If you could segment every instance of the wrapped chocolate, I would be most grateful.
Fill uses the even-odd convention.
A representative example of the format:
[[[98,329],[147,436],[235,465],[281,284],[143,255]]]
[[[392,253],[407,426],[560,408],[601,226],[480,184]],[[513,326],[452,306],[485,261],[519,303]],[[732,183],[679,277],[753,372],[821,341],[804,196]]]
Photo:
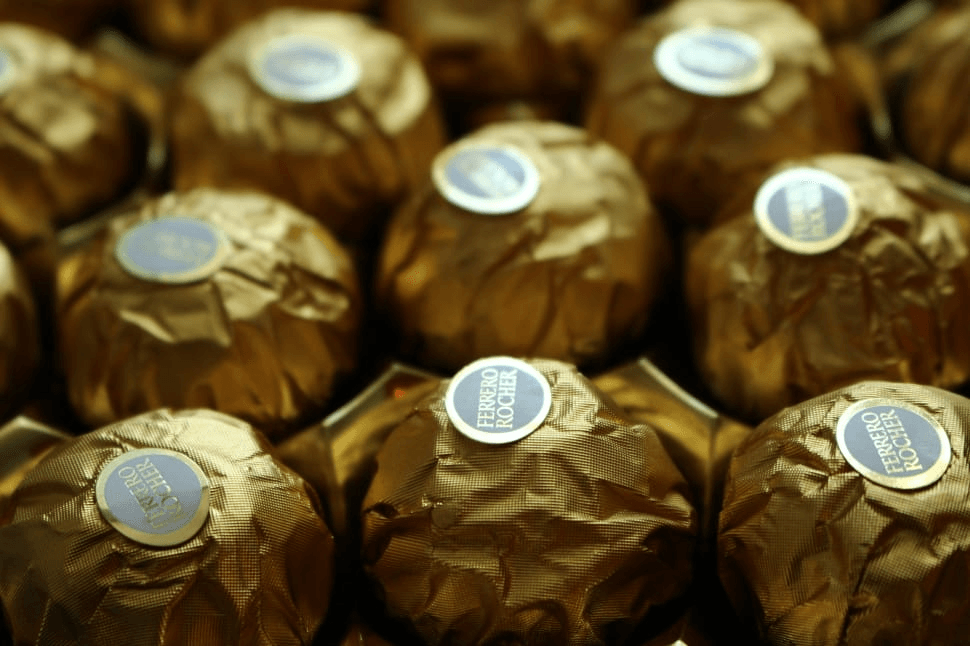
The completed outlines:
[[[401,351],[422,364],[451,372],[477,357],[503,353],[554,358],[585,365],[603,362],[644,329],[650,307],[659,291],[669,249],[659,217],[629,162],[610,145],[592,139],[586,131],[557,123],[517,122],[489,126],[445,149],[435,160],[432,179],[391,219],[377,270],[377,302],[399,334]]]
[[[834,36],[843,36],[855,34],[872,24],[882,13],[892,0],[785,0],[795,6],[807,18],[818,27],[824,34]]]
[[[492,357],[471,363],[418,403],[408,417],[388,437],[378,456],[378,467],[363,510],[363,561],[391,615],[402,618],[429,644],[476,644],[507,643],[571,645],[617,643],[650,610],[680,595],[690,580],[696,519],[686,483],[650,426],[633,423],[571,366],[555,361]]]
[[[727,407],[747,418],[760,420],[789,405],[865,378],[956,387],[970,377],[970,308],[970,210],[937,196],[919,177],[904,168],[860,156],[830,155],[781,165],[754,195],[734,203],[724,223],[699,240],[688,258],[686,290],[694,332],[696,363],[711,390]]]
[[[98,235],[63,260],[58,271],[58,317],[61,357],[72,405],[89,425],[98,426],[156,408],[206,407],[237,416],[276,436],[321,413],[337,381],[354,368],[361,303],[355,270],[347,254],[321,225],[278,199],[260,194],[200,189],[183,193],[171,193],[114,219]]]
[[[152,44],[153,48],[184,58],[193,57],[202,53],[235,28],[258,17],[262,13],[283,6],[300,7],[319,10],[356,11],[368,9],[373,0],[197,0],[187,3],[182,0],[128,0],[132,17],[141,34]]]
[[[26,476],[43,458],[49,451],[70,438],[68,434],[53,428],[28,416],[19,415],[0,427],[0,523],[9,516],[6,511],[9,500],[16,489]]]
[[[759,183],[764,173],[776,162],[828,152],[856,150],[860,144],[857,121],[859,113],[844,80],[839,75],[817,29],[790,6],[775,0],[683,0],[648,18],[618,41],[605,57],[587,118],[587,127],[624,151],[632,160],[658,203],[693,225],[705,225],[727,199]]]
[[[378,234],[388,211],[424,180],[435,154],[445,144],[441,117],[421,65],[399,37],[376,28],[361,15],[282,8],[266,14],[232,33],[204,56],[184,77],[173,108],[172,145],[174,181],[178,189],[206,186],[259,189],[285,199],[318,218],[339,236],[364,239]]]
[[[963,642],[970,627],[970,609],[965,585],[970,555],[970,506],[966,505],[970,471],[967,437],[970,430],[970,401],[934,387],[882,382],[863,382],[810,400],[787,409],[765,421],[738,448],[731,463],[720,525],[720,576],[738,611],[759,627],[764,643],[844,646],[949,645]]]
[[[120,642],[143,645],[203,644],[207,646],[234,646],[242,644],[309,644],[327,612],[333,566],[332,537],[320,516],[317,498],[303,480],[269,456],[269,444],[260,433],[236,419],[209,411],[154,412],[89,433],[59,446],[28,474],[11,500],[12,517],[0,523],[0,593],[16,644],[108,644]]]
[[[0,418],[10,414],[17,405],[23,403],[23,399],[32,385],[41,359],[38,323],[34,300],[25,276],[6,249],[0,243]]]

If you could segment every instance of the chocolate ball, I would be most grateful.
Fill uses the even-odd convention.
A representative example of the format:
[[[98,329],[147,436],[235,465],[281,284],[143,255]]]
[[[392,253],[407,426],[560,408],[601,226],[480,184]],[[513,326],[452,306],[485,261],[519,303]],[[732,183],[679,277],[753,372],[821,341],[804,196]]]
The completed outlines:
[[[236,419],[209,411],[154,412],[78,437],[55,448],[27,476],[12,498],[10,522],[0,524],[0,593],[16,644],[196,644],[234,646],[241,644],[309,644],[327,611],[333,570],[332,537],[319,515],[318,499],[302,479],[271,457],[269,444],[260,433]]]
[[[755,185],[772,165],[783,160],[836,151],[852,151],[858,148],[857,110],[846,82],[841,79],[817,29],[790,6],[775,0],[683,0],[646,19],[620,39],[606,55],[587,116],[587,127],[629,155],[660,206],[672,209],[678,217],[696,226],[709,223],[715,211],[735,194]]]
[[[62,261],[58,271],[58,317],[62,364],[72,405],[89,425],[97,426],[160,407],[207,407],[237,416],[276,436],[321,413],[339,379],[353,369],[361,304],[356,274],[349,256],[322,226],[282,201],[261,194],[200,190],[165,195],[112,220],[100,234]]]
[[[699,240],[688,257],[686,287],[698,368],[710,389],[729,408],[750,419],[761,420],[785,407],[865,378],[955,387],[970,377],[970,310],[964,305],[970,298],[970,209],[937,196],[919,176],[904,168],[861,156],[833,155],[782,164],[755,194],[736,201],[724,215],[726,221]]]
[[[785,410],[762,423],[735,452],[728,476],[719,540],[721,579],[736,608],[759,627],[764,643],[829,645],[914,644],[937,645],[960,643],[970,628],[970,609],[965,584],[970,556],[970,510],[966,494],[970,479],[967,434],[970,429],[970,400],[932,387],[881,382],[864,382],[818,397]]]
[[[372,26],[364,17],[349,14],[280,8],[239,28],[207,53],[186,75],[173,105],[172,155],[175,187],[182,190],[202,186],[257,189],[282,197],[320,220],[340,236],[355,239],[377,236],[388,211],[422,182],[444,139],[440,115],[419,61],[399,37]]]
[[[391,219],[377,269],[377,300],[399,334],[402,352],[423,364],[451,371],[478,357],[501,353],[555,358],[587,365],[604,361],[644,329],[649,309],[660,290],[662,273],[670,250],[659,218],[633,168],[619,152],[579,128],[548,122],[516,122],[489,126],[449,147],[435,160],[434,177]]]
[[[555,361],[494,357],[471,364],[416,405],[410,415],[390,434],[378,456],[378,467],[363,510],[363,561],[391,615],[403,619],[429,644],[615,644],[653,608],[680,595],[690,579],[696,515],[688,500],[687,485],[650,426],[633,423],[571,366]]]

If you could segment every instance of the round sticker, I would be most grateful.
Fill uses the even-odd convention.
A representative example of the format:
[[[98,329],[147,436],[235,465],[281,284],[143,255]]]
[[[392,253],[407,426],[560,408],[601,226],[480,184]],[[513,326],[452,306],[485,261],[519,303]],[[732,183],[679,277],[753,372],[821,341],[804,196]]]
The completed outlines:
[[[695,27],[681,30],[666,36],[654,50],[654,65],[668,82],[686,91],[707,96],[733,96],[754,92],[768,83],[774,71],[773,60],[755,38],[742,32],[726,28],[714,27]]]
[[[142,223],[125,232],[119,239],[115,247],[115,257],[125,270],[136,277],[157,282],[178,284],[194,282],[207,278],[221,267],[229,250],[228,242],[222,232],[213,225],[197,219],[186,217],[164,217]]]
[[[760,229],[773,243],[791,252],[802,254],[819,254],[838,247],[850,236],[857,222],[858,211],[852,190],[844,181],[832,174],[818,169],[800,167],[784,171],[768,179],[760,188],[755,199],[754,208],[755,217]]]
[[[450,420],[459,431],[471,439],[490,444],[504,444],[514,442],[529,435],[543,423],[551,408],[551,389],[545,377],[529,364],[515,358],[500,356],[478,360],[464,367],[452,380],[446,393],[445,404]]]
[[[333,100],[351,93],[359,83],[361,71],[358,63],[350,53],[322,39],[294,35],[273,39],[253,57],[250,64],[250,73],[255,82],[267,93],[282,100],[311,103]]]
[[[113,527],[128,538],[150,546],[167,547],[183,543],[193,537],[206,522],[209,511],[209,482],[200,467],[184,454],[164,449],[149,448],[129,451],[113,459],[101,471],[96,482],[96,498],[101,513]]]
[[[438,154],[433,167],[433,179],[440,193],[450,202],[460,208],[482,214],[498,215],[516,212],[528,206],[537,195],[540,184],[539,173],[532,161],[522,152],[512,146],[488,145],[479,145],[448,149]]]
[[[936,482],[946,470],[950,461],[951,449],[948,437],[940,424],[924,411],[907,403],[888,399],[868,399],[853,404],[841,415],[837,427],[837,442],[843,455],[853,468],[866,478],[883,486],[905,490],[921,488]]]

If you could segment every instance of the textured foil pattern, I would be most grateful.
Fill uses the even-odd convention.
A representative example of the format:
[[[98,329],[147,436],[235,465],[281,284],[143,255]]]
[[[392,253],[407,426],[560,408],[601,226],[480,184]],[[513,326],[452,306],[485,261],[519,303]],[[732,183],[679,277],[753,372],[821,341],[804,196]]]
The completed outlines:
[[[607,45],[621,32],[632,24],[637,8],[636,0],[603,0],[593,3],[580,0],[495,0],[485,3],[468,0],[396,0],[386,3],[385,18],[390,28],[403,35],[414,48],[426,67],[435,87],[447,95],[480,98],[549,98],[558,94],[577,92],[588,84]]]
[[[612,46],[603,60],[601,73],[587,115],[587,127],[630,156],[658,204],[670,208],[691,224],[708,224],[718,209],[734,195],[758,184],[767,168],[782,160],[838,151],[855,151],[860,145],[856,122],[858,111],[847,83],[840,77],[817,29],[790,6],[774,0],[683,0],[646,19]],[[671,84],[651,62],[657,45],[666,36],[684,28],[701,25],[728,28],[753,36],[773,62],[774,72],[766,85],[757,91],[737,96],[706,96],[690,93]]]
[[[26,415],[19,415],[0,427],[0,524],[11,517],[6,508],[13,493],[26,476],[43,458],[49,451],[70,438],[67,434],[53,428]]]
[[[444,144],[443,124],[421,64],[399,37],[376,28],[364,17],[334,12],[281,9],[269,13],[234,32],[211,50],[187,73],[174,103],[172,136],[174,181],[178,189],[206,186],[259,189],[283,198],[321,220],[338,235],[353,238],[373,237],[380,231],[387,212],[424,180],[435,154]],[[248,69],[250,58],[271,39],[283,35],[321,38],[348,52],[359,64],[361,75],[355,90],[344,97],[317,103],[296,103],[275,98],[257,86]]]
[[[101,233],[62,261],[58,274],[59,337],[71,404],[89,425],[97,426],[160,407],[206,407],[240,417],[275,436],[290,431],[322,411],[337,381],[354,368],[361,304],[355,271],[348,255],[321,225],[283,202],[261,194],[200,189],[183,193],[171,193],[113,220]],[[228,238],[229,252],[222,266],[207,278],[188,284],[168,284],[140,279],[124,270],[115,255],[116,242],[137,224],[168,216],[184,216],[214,225]]]
[[[736,608],[759,627],[766,644],[842,645],[939,645],[961,643],[970,627],[966,579],[970,549],[970,510],[965,501],[970,472],[967,438],[970,401],[933,387],[868,381],[827,394],[785,410],[762,423],[737,450],[730,466],[720,527],[720,576]],[[868,398],[890,398],[916,406],[943,424],[953,451],[948,469],[935,484],[911,492],[875,485],[851,467],[837,447],[835,431],[840,415],[853,403]]]
[[[650,308],[657,295],[670,250],[659,216],[629,162],[611,146],[596,140],[579,128],[548,122],[520,122],[488,126],[455,145],[513,146],[527,156],[538,170],[540,185],[536,198],[519,212],[498,216],[481,215],[459,208],[444,198],[429,180],[389,223],[377,271],[377,301],[398,331],[401,351],[423,365],[451,372],[480,357],[500,354],[550,357],[586,365],[604,361],[644,329]]]
[[[13,497],[11,521],[0,528],[0,591],[16,644],[33,644],[246,645],[309,644],[327,611],[332,575],[332,537],[319,515],[318,499],[301,478],[269,456],[269,444],[262,435],[238,420],[210,411],[154,412],[84,435],[55,449],[29,474]],[[210,482],[210,510],[207,522],[191,540],[173,548],[150,548],[124,537],[105,521],[95,501],[94,485],[102,466],[128,450],[152,447],[182,452],[202,468]]]
[[[760,421],[782,408],[862,379],[924,383],[948,388],[958,386],[970,376],[970,311],[964,306],[970,296],[970,227],[966,209],[934,194],[918,176],[901,167],[859,156],[833,155],[783,164],[775,170],[801,165],[825,170],[847,182],[855,196],[860,217],[852,235],[835,250],[817,255],[797,255],[780,248],[763,236],[752,214],[753,193],[735,202],[724,214],[727,221],[704,236],[689,253],[686,288],[694,334],[697,365],[708,386],[726,407],[747,418]]]
[[[27,279],[8,251],[0,243],[0,416],[7,416],[24,398],[33,384],[41,356],[38,319],[34,301]]]
[[[378,470],[365,500],[363,560],[391,614],[403,618],[430,644],[614,644],[653,607],[681,595],[690,579],[696,520],[686,483],[650,426],[632,423],[571,366],[552,360],[529,360],[549,382],[552,390],[552,408],[544,423],[532,434],[513,444],[488,445],[466,438],[451,425],[444,403],[448,380],[414,407],[413,412],[391,433],[378,456]]]

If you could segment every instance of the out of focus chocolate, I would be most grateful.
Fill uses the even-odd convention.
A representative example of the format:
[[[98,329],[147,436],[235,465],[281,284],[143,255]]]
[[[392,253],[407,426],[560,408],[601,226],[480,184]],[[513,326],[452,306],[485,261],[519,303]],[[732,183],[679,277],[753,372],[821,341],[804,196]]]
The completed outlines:
[[[759,627],[764,643],[844,646],[947,645],[963,642],[970,628],[970,606],[965,585],[970,555],[970,511],[966,494],[970,481],[967,437],[970,430],[970,401],[934,387],[866,381],[807,401],[766,420],[740,445],[731,463],[720,525],[720,576],[738,611]]]
[[[142,35],[148,40],[155,49],[184,58],[194,57],[202,53],[235,28],[255,19],[263,13],[283,6],[320,10],[359,11],[368,9],[373,0],[197,0],[187,3],[182,0],[128,0],[133,21]]]
[[[205,186],[259,189],[283,198],[321,220],[338,235],[349,238],[371,238],[378,234],[388,211],[424,180],[435,154],[445,144],[441,117],[421,64],[399,37],[376,28],[362,16],[334,12],[282,9],[268,13],[233,32],[197,62],[184,78],[173,109],[173,167],[175,187],[182,189]]]
[[[361,304],[356,275],[349,256],[320,224],[281,201],[261,194],[200,189],[183,193],[171,193],[113,220],[98,235],[63,260],[58,271],[58,319],[62,363],[72,404],[88,425],[97,426],[160,407],[205,407],[241,417],[276,437],[321,414],[338,380],[354,368]]]
[[[690,580],[696,519],[686,483],[650,426],[629,421],[615,405],[569,365],[549,360],[494,357],[472,363],[419,402],[387,439],[378,457],[378,466],[363,512],[363,561],[391,615],[405,620],[428,644],[589,644],[618,643],[649,611],[681,594]]]
[[[748,419],[762,420],[782,408],[862,379],[924,383],[948,388],[958,386],[970,377],[970,311],[965,305],[970,297],[970,210],[935,194],[919,176],[900,166],[854,155],[830,155],[781,165],[756,193],[734,203],[723,224],[709,232],[691,251],[687,270],[687,294],[694,331],[696,363],[709,387],[725,406]]]
[[[657,202],[694,226],[706,224],[726,200],[760,182],[762,176],[775,162],[834,151],[854,151],[859,147],[858,110],[817,29],[789,5],[775,0],[681,0],[639,24],[607,52],[587,117],[587,127],[630,156]]]
[[[970,107],[970,85],[967,81],[970,62],[970,3],[959,7],[941,9],[897,43],[887,56],[886,74],[896,113],[896,124],[906,152],[921,163],[959,182],[970,184],[970,122],[966,117]]]
[[[210,411],[158,411],[115,424],[60,445],[29,473],[12,498],[7,516],[0,524],[0,593],[16,644],[204,644],[208,646],[275,643],[309,644],[327,611],[333,566],[332,538],[319,513],[318,499],[303,480],[269,456],[269,444],[261,434],[238,420]]]
[[[403,35],[416,50],[437,89],[451,98],[490,100],[502,98],[537,99],[578,93],[589,83],[604,49],[619,33],[631,25],[637,8],[637,0],[603,0],[593,3],[576,0],[495,0],[488,2],[444,0],[395,0],[386,3],[385,17],[390,28]]]
[[[40,360],[40,333],[35,304],[26,277],[5,248],[0,243],[0,418],[5,418],[21,403],[33,384]]]
[[[661,222],[632,166],[618,151],[578,128],[550,122],[514,122],[489,126],[445,149],[436,160],[432,179],[391,219],[377,271],[377,300],[399,335],[402,352],[423,365],[450,372],[479,357],[500,354],[550,357],[585,365],[604,362],[643,330],[670,252]]]
[[[0,0],[0,22],[10,22],[25,23],[76,40],[90,33],[101,21],[122,4],[123,0]]]
[[[784,0],[793,5],[825,34],[833,37],[844,36],[851,36],[857,34],[873,23],[893,0]]]

